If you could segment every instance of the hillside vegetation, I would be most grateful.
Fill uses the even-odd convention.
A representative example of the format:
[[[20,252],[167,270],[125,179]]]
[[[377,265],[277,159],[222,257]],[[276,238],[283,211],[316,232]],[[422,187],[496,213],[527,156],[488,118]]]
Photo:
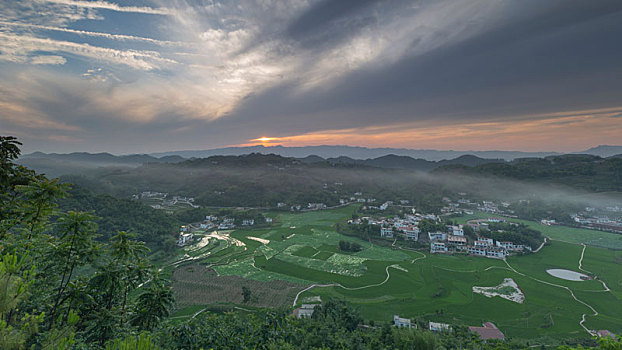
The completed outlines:
[[[473,166],[457,165],[451,165],[438,168],[433,173],[440,174],[457,174],[479,176],[492,176],[517,180],[525,180],[533,182],[549,182],[562,184],[573,187],[595,192],[622,191],[622,157],[616,156],[605,158],[588,155],[564,155],[541,158],[526,158],[518,159],[508,163],[490,163]]]

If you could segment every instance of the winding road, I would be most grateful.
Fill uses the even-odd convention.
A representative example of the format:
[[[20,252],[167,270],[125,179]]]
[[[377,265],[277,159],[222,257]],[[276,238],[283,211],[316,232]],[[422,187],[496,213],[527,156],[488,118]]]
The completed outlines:
[[[568,291],[573,299],[578,302],[589,308],[593,312],[592,316],[598,316],[599,314],[597,310],[593,307],[587,303],[577,298],[572,290],[568,287],[561,285],[541,280],[531,276],[525,274],[518,271],[513,267],[509,263],[506,258],[504,261],[510,270],[524,277],[527,277],[540,283],[564,289]],[[586,327],[584,324],[585,323],[587,314],[582,314],[582,318],[579,324],[583,329],[591,335],[594,336],[595,332]],[[584,246],[579,263],[579,267],[581,270],[581,263],[585,249],[585,244]]]
[[[302,290],[297,293],[292,306],[296,305],[299,297],[302,293],[314,288],[331,287],[338,287],[342,288],[346,290],[359,290],[374,287],[380,286],[386,283],[390,279],[390,275],[389,268],[394,268],[399,270],[404,269],[396,264],[386,266],[385,270],[387,275],[384,281],[374,284],[358,287],[346,287],[339,283],[323,284],[314,284]]]

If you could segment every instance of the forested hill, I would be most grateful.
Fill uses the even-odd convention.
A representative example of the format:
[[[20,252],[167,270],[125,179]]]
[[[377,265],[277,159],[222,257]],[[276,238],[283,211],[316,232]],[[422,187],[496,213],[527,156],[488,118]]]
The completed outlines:
[[[597,156],[576,154],[572,155],[552,156],[543,158],[521,158],[508,163],[490,163],[471,166],[456,164],[441,167],[433,171],[437,174],[443,174],[486,175],[504,178],[541,182],[552,182],[596,192],[617,191],[622,191],[622,155],[612,156],[605,159]]]
[[[357,165],[381,168],[404,169],[423,171],[428,171],[445,165],[458,164],[470,166],[488,163],[495,163],[504,162],[504,159],[492,159],[482,158],[472,155],[463,155],[453,159],[435,161],[401,155],[390,154],[375,158],[359,159],[343,156],[328,158],[313,155],[302,158],[289,157],[273,154],[252,153],[240,155],[215,155],[205,158],[197,158],[187,159],[177,156],[167,156],[160,158],[141,154],[118,156],[106,153],[91,153],[49,154],[37,152],[20,157],[18,162],[21,164],[52,177],[82,173],[89,173],[101,167],[118,167],[122,168],[135,167],[151,163],[161,163],[165,164],[184,163],[183,166],[209,166],[213,165],[251,167],[272,166],[283,166],[303,163],[318,166]]]
[[[72,189],[68,191],[68,196],[58,200],[60,208],[65,211],[87,211],[96,215],[96,222],[98,226],[97,232],[101,241],[108,241],[116,231],[126,231],[136,234],[137,239],[146,243],[153,252],[158,251],[167,252],[175,248],[175,236],[180,225],[186,223],[174,215],[170,215],[137,201],[129,199],[116,198],[105,194],[96,194],[86,189],[74,185]]]

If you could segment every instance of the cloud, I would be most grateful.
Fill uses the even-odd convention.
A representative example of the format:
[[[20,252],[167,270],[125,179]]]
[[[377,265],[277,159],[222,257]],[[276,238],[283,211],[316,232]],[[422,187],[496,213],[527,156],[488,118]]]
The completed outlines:
[[[33,24],[14,22],[4,22],[0,21],[0,26],[13,26],[39,30],[51,31],[55,31],[75,34],[77,35],[84,36],[99,37],[113,40],[132,41],[146,42],[166,46],[187,46],[188,43],[160,40],[137,36],[105,33],[71,29],[62,27],[56,27]]]
[[[139,13],[145,14],[162,15],[173,15],[174,13],[172,10],[165,8],[137,7],[135,6],[121,6],[115,3],[104,1],[91,1],[69,0],[46,0],[47,2],[83,8],[96,9],[102,9],[120,12]]]
[[[80,138],[93,141],[88,147],[108,147],[110,139],[118,140],[117,148],[144,142],[144,146],[193,148],[243,143],[262,137],[326,136],[327,141],[341,137],[351,141],[416,143],[425,140],[432,145],[451,144],[459,135],[462,145],[493,139],[492,131],[507,132],[504,122],[514,126],[546,119],[532,130],[561,134],[558,128],[572,129],[589,118],[583,111],[617,107],[622,89],[622,49],[616,36],[622,29],[622,5],[619,1],[577,2],[528,0],[516,2],[478,0],[360,1],[267,0],[248,2],[178,0],[141,2],[145,6],[124,6],[113,2],[68,0],[38,1],[27,0],[0,4],[0,56],[4,90],[30,91],[31,98],[21,98],[1,107],[12,114],[31,113],[41,120],[80,128]],[[609,136],[620,129],[602,130],[604,114],[599,114],[598,122],[584,124]],[[21,123],[11,128],[30,135],[37,134]],[[571,119],[568,110],[582,112],[579,119]],[[298,137],[295,142],[318,140]],[[458,134],[447,132],[454,124]],[[53,144],[62,145],[62,136]]]
[[[261,144],[265,146],[281,145],[286,146],[347,144],[360,146],[377,147],[430,148],[452,150],[514,150],[519,149],[531,151],[567,151],[590,148],[596,140],[609,144],[617,144],[622,131],[622,125],[610,120],[610,116],[622,108],[618,107],[613,109],[578,111],[569,111],[550,115],[530,116],[516,116],[510,119],[504,118],[495,121],[475,122],[465,122],[458,125],[447,123],[442,124],[426,122],[402,123],[404,124],[317,131],[298,135],[276,136],[272,134],[251,140],[240,145],[252,145]],[[592,133],[584,133],[587,128]],[[529,145],[524,144],[528,138]],[[449,138],[452,143],[446,143]]]
[[[24,35],[5,34],[0,32],[0,60],[25,63],[30,62],[29,57],[34,53],[42,51],[53,52],[63,52],[95,60],[116,64],[124,65],[141,70],[148,70],[159,69],[165,65],[177,63],[173,60],[161,57],[156,51],[134,50],[121,50],[99,47],[84,43],[78,43],[67,41],[63,41]]]
[[[38,55],[40,56],[35,56],[30,59],[30,63],[32,64],[39,65],[62,65],[66,63],[66,59],[65,58],[61,56],[51,55]]]

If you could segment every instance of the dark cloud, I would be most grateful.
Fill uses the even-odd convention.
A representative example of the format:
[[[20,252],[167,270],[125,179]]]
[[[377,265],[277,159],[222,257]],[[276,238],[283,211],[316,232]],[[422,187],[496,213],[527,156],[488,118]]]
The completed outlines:
[[[304,46],[315,46],[331,42],[336,42],[342,40],[349,35],[363,28],[376,22],[376,18],[368,13],[363,12],[373,6],[387,1],[385,0],[323,0],[312,6],[289,24],[285,30],[285,34],[287,38],[294,40]]]
[[[534,6],[514,20],[509,12],[505,21],[474,37],[456,44],[440,48],[421,56],[405,57],[393,64],[353,72],[341,78],[334,87],[314,89],[301,94],[292,83],[279,86],[248,98],[229,118],[218,123],[247,123],[269,126],[283,133],[434,119],[443,119],[459,121],[567,110],[619,106],[622,90],[622,47],[619,42],[622,31],[622,3],[617,1],[604,1],[596,4],[583,2],[559,2],[542,9],[536,6],[536,2],[526,3]]]

